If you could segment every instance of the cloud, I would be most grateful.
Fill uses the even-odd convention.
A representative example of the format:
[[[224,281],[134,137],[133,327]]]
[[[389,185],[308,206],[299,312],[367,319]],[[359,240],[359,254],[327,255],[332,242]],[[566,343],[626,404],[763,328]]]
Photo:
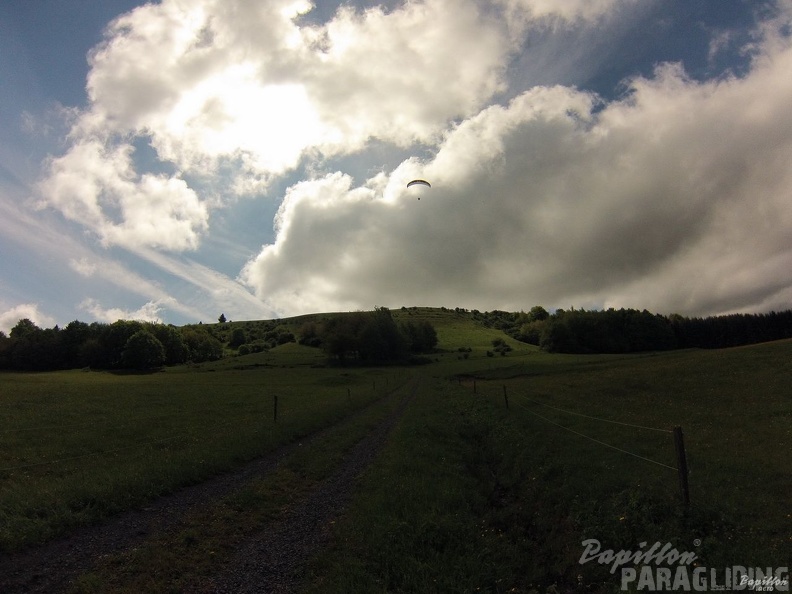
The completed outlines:
[[[371,136],[402,144],[427,139],[443,129],[448,119],[468,114],[502,87],[501,69],[508,48],[498,21],[484,17],[473,1],[430,0],[406,3],[392,12],[376,7],[364,10],[342,7],[328,23],[299,26],[297,20],[310,7],[309,3],[277,0],[253,7],[247,3],[204,0],[187,4],[171,0],[139,8],[111,23],[105,43],[92,53],[88,87],[93,107],[80,124],[81,132],[107,129],[150,133],[160,156],[186,169],[202,167],[221,158],[238,158],[251,174],[276,175],[293,168],[305,150],[316,150],[325,155],[359,150]]]
[[[29,319],[40,328],[47,328],[51,327],[55,324],[55,320],[51,317],[39,311],[39,305],[34,303],[23,303],[11,307],[0,313],[0,331],[5,332],[7,336],[11,329],[22,319]]]
[[[212,319],[221,313],[232,319],[260,319],[272,317],[276,315],[266,298],[261,299],[255,296],[241,283],[211,268],[189,259],[170,256],[149,248],[135,248],[135,255],[154,265],[160,269],[187,283],[191,293],[202,302],[201,306],[202,316],[194,309],[191,318],[196,319],[207,319],[206,305],[206,297],[208,297],[209,305],[218,311],[208,313],[208,319]],[[194,289],[198,289],[198,295]]]
[[[692,315],[788,305],[792,256],[792,119],[788,107],[792,98],[792,52],[788,37],[774,35],[756,55],[746,76],[711,82],[692,82],[679,65],[661,65],[652,77],[632,80],[627,97],[607,104],[590,95],[565,87],[535,88],[515,98],[508,106],[490,106],[449,131],[435,156],[424,163],[413,160],[358,187],[341,172],[298,184],[288,190],[276,222],[277,238],[246,265],[241,277],[280,312],[421,304],[516,309],[533,306],[636,307]],[[419,203],[403,187],[417,173],[433,182],[433,187]]]
[[[300,18],[313,8],[308,1],[280,0],[254,5],[241,1],[201,0],[189,3],[166,0],[136,8],[107,25],[104,41],[91,51],[87,88],[89,103],[85,109],[67,111],[73,124],[66,153],[49,159],[39,188],[40,206],[49,206],[93,231],[104,245],[143,246],[176,251],[195,250],[209,226],[209,207],[227,203],[230,195],[248,195],[265,192],[273,180],[296,170],[306,156],[314,162],[361,152],[373,140],[404,147],[439,142],[449,122],[471,116],[507,86],[504,76],[510,54],[517,48],[500,13],[472,0],[429,0],[405,3],[394,9],[340,7],[327,22],[311,23]],[[606,11],[614,2],[574,3],[555,8],[538,0],[527,2],[503,2],[511,19],[529,10],[542,17],[553,13],[565,18],[590,18]],[[154,151],[154,166],[167,165],[176,171],[170,174],[141,171],[134,143],[147,142]]]
[[[482,10],[474,0],[429,0],[405,3],[394,9],[340,7],[329,21],[316,24],[300,18],[313,7],[309,2],[278,0],[253,5],[242,1],[201,0],[189,3],[168,0],[140,7],[116,19],[107,28],[104,41],[91,52],[87,87],[89,103],[85,110],[69,111],[73,124],[66,153],[50,160],[39,188],[40,202],[93,230],[105,245],[145,246],[177,251],[194,250],[208,227],[208,206],[227,203],[230,195],[251,195],[265,192],[274,180],[297,169],[306,157],[314,161],[361,152],[373,140],[404,146],[439,141],[449,121],[472,115],[494,95],[505,89],[505,63],[514,47],[499,16]],[[139,172],[132,141],[148,143],[155,152],[154,163],[176,169],[172,175]]]
[[[165,0],[140,7],[109,24],[104,41],[91,52],[87,106],[70,112],[73,124],[65,153],[50,159],[39,187],[39,203],[90,229],[105,247],[119,246],[198,289],[233,317],[417,303],[510,309],[532,306],[634,306],[696,314],[788,303],[789,285],[783,280],[789,260],[791,119],[789,26],[792,2],[780,2],[777,16],[759,25],[753,45],[743,48],[754,60],[745,75],[707,83],[689,80],[680,65],[662,64],[651,77],[626,82],[627,96],[610,102],[566,86],[537,86],[533,70],[544,67],[526,37],[538,31],[566,30],[545,43],[545,50],[578,36],[573,56],[580,57],[593,28],[630,22],[632,0],[491,0],[422,0],[362,9],[345,4],[324,20],[310,17],[311,3],[303,1]],[[243,196],[258,196],[290,183],[277,214],[274,239],[246,264],[237,281],[176,253],[197,249],[210,230],[210,213]],[[385,152],[412,151],[416,156],[361,181],[338,163],[366,158],[374,145]],[[418,202],[405,183],[419,175],[434,185]],[[92,269],[79,257],[71,265],[83,275]],[[166,303],[151,289],[150,304]],[[712,58],[725,46],[714,39]]]
[[[118,320],[133,320],[157,323],[162,323],[162,319],[159,315],[165,305],[171,305],[161,301],[151,301],[146,303],[138,309],[133,311],[116,308],[103,308],[97,300],[89,298],[83,301],[79,307],[93,316],[96,320],[101,322],[112,323]]]
[[[69,260],[69,266],[79,274],[82,276],[87,278],[92,276],[96,271],[96,264],[90,261],[85,257],[83,257],[78,260],[73,258]]]
[[[131,295],[137,295],[154,302],[167,304],[168,309],[175,311],[191,319],[200,319],[206,316],[206,308],[189,305],[176,300],[163,286],[145,277],[144,272],[136,272],[132,267],[133,262],[124,262],[108,256],[104,250],[94,251],[70,235],[69,229],[64,227],[63,223],[26,208],[23,199],[18,191],[6,191],[0,187],[0,234],[4,241],[23,247],[27,254],[40,262],[46,262],[51,268],[48,275],[65,290],[73,290],[74,275],[68,273],[69,268],[81,276],[86,287],[90,278],[91,290],[98,290],[101,281],[105,281]],[[195,292],[192,287],[188,295],[195,298]],[[63,303],[63,295],[59,292],[59,302]]]
[[[134,148],[127,144],[109,146],[94,138],[83,140],[73,145],[65,155],[49,160],[48,177],[38,185],[42,199],[39,206],[54,206],[67,218],[81,223],[95,232],[105,245],[145,245],[180,251],[197,248],[200,233],[208,227],[208,209],[182,179],[160,175],[145,174],[139,175],[135,172],[131,156]]]
[[[618,9],[630,4],[635,4],[635,0],[565,0],[561,1],[553,0],[494,0],[496,4],[500,5],[505,9],[511,28],[522,34],[524,30],[530,23],[538,21],[546,25],[548,21],[567,26],[584,22],[594,23]]]

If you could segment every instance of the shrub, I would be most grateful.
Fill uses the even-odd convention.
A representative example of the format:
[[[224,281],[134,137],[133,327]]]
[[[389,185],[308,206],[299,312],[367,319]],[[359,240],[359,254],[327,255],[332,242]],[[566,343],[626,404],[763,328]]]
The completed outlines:
[[[165,349],[161,342],[152,334],[145,330],[140,330],[134,334],[128,339],[122,352],[121,360],[124,367],[134,369],[149,369],[163,365],[166,359]]]
[[[234,348],[238,348],[247,342],[246,334],[244,328],[238,327],[233,329],[229,343],[229,347]]]

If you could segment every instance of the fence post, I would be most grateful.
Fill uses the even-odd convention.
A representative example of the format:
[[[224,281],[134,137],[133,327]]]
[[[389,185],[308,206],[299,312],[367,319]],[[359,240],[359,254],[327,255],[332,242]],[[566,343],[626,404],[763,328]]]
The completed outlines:
[[[688,469],[682,429],[679,425],[673,428],[674,442],[677,460],[677,466],[679,477],[680,488],[683,504],[687,507],[690,503],[688,477]]]
[[[473,391],[475,395],[477,392],[477,390],[476,381],[474,377],[473,382]]]
[[[278,394],[274,395],[273,414],[273,422],[275,423],[277,422],[278,406]]]
[[[503,386],[503,393],[505,404],[507,411],[509,408],[509,404],[507,394],[507,390],[505,384]]]

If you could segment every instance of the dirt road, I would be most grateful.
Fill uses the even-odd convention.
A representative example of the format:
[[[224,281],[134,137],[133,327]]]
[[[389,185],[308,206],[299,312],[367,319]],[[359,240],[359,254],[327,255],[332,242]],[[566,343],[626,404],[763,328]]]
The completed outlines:
[[[346,456],[339,468],[283,517],[245,542],[230,562],[215,576],[190,586],[187,591],[196,593],[225,592],[250,592],[263,593],[294,592],[295,571],[328,540],[327,526],[343,509],[351,498],[356,479],[375,458],[385,444],[388,436],[419,387],[417,383],[390,396],[401,398],[398,406],[375,426]],[[174,524],[184,515],[231,493],[253,480],[271,473],[298,445],[293,442],[235,472],[220,476],[161,498],[142,509],[130,511],[100,526],[84,528],[46,545],[16,554],[0,556],[0,593],[52,593],[66,591],[78,575],[92,569],[102,557],[129,549],[149,536]],[[305,447],[328,431],[346,423],[348,419],[300,441]]]

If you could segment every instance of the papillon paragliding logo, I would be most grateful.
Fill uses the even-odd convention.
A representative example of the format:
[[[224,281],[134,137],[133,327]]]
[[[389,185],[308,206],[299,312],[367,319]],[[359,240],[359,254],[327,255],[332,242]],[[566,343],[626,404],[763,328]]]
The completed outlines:
[[[428,181],[421,179],[414,179],[407,184],[408,189],[415,186],[424,186],[431,189],[431,185]],[[419,191],[417,198],[419,201],[421,198],[421,194]]]

